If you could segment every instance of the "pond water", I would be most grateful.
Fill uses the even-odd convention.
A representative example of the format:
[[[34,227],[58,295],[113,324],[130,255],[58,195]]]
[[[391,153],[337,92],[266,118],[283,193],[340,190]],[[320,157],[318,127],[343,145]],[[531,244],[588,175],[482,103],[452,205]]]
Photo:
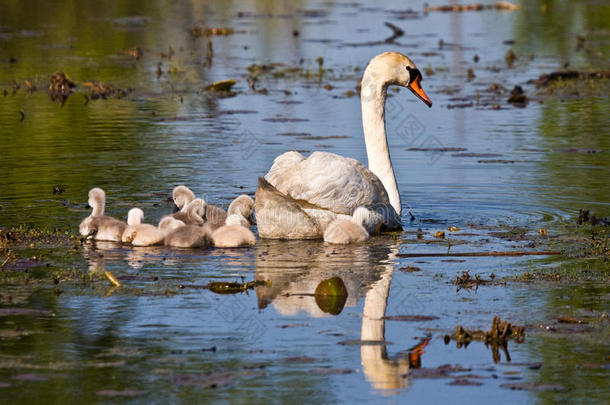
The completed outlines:
[[[403,204],[404,233],[375,237],[368,244],[334,248],[319,241],[291,242],[259,240],[253,249],[181,251],[97,243],[63,259],[66,266],[99,275],[108,270],[123,280],[123,286],[112,290],[101,276],[94,283],[2,284],[0,308],[0,395],[18,402],[279,402],[471,402],[475,400],[513,401],[605,401],[608,396],[608,325],[553,334],[546,327],[556,316],[574,316],[593,321],[609,311],[610,287],[599,282],[491,285],[459,290],[451,281],[463,272],[500,278],[551,266],[572,265],[566,260],[513,257],[409,258],[403,254],[527,249],[526,245],[494,236],[493,232],[519,226],[533,232],[575,220],[582,207],[601,217],[610,215],[610,99],[597,82],[551,95],[527,81],[556,70],[607,71],[610,46],[610,6],[602,2],[524,2],[517,11],[423,12],[423,2],[377,2],[293,1],[289,2],[161,1],[22,1],[4,0],[0,8],[0,228],[22,224],[77,232],[78,224],[88,214],[87,191],[100,186],[107,192],[107,213],[124,219],[130,207],[141,207],[152,224],[173,209],[168,199],[174,186],[184,184],[211,203],[226,207],[240,193],[252,194],[275,157],[288,150],[326,150],[366,162],[357,85],[366,64],[376,54],[393,49],[409,55],[424,74],[423,87],[434,103],[431,110],[404,89],[390,89],[386,115],[391,152]],[[526,340],[497,353],[479,341],[462,348],[443,340],[459,326],[487,330],[494,315],[526,328]],[[319,282],[339,276],[348,291],[347,301],[337,309],[312,296]],[[52,101],[46,91],[50,74],[63,70],[78,86],[64,102]],[[218,295],[200,287],[215,281],[243,281],[268,281],[245,294]],[[127,91],[124,97],[93,100],[87,84],[105,82]],[[206,84],[235,78],[232,97],[204,91]],[[509,92],[519,84],[531,101],[523,108],[507,103]],[[229,27],[231,35],[195,36],[188,31],[194,27]],[[386,21],[405,32],[393,40]],[[444,229],[453,245],[431,235]],[[510,49],[517,57],[511,68],[504,57]],[[412,321],[391,320],[402,315],[426,317]],[[608,268],[596,262],[588,271],[607,272]],[[29,92],[26,80],[38,89]]]

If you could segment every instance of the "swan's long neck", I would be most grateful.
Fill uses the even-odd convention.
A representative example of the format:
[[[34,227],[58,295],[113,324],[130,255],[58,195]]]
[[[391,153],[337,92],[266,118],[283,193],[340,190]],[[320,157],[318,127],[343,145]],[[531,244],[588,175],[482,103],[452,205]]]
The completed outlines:
[[[94,197],[90,203],[92,207],[92,216],[103,216],[105,212],[105,198],[104,198],[100,196],[96,196],[98,197]]]
[[[385,106],[387,85],[374,77],[374,72],[370,73],[367,68],[363,78],[361,93],[361,99],[363,126],[369,168],[382,182],[389,197],[390,203],[400,217],[401,211],[401,205],[400,196],[390,156],[385,127]]]

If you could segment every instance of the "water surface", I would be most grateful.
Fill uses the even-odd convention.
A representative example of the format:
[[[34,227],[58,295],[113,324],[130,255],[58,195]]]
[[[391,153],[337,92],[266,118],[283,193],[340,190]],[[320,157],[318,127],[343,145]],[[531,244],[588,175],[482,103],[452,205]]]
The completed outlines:
[[[596,2],[526,2],[515,12],[422,13],[424,3],[378,2],[373,5],[356,2],[119,2],[5,1],[0,16],[0,116],[3,173],[0,177],[0,227],[25,224],[74,232],[87,210],[87,191],[96,185],[107,192],[107,213],[123,218],[132,206],[142,207],[150,223],[173,210],[167,199],[174,185],[186,184],[210,203],[225,206],[240,193],[252,193],[276,156],[288,150],[325,150],[366,161],[356,86],[368,59],[383,51],[396,50],[409,55],[424,73],[423,86],[435,105],[430,109],[404,89],[392,90],[386,108],[389,142],[403,204],[404,234],[379,236],[366,245],[333,248],[320,242],[260,242],[253,249],[184,251],[96,244],[69,258],[66,265],[99,275],[107,270],[118,276],[136,276],[114,291],[104,281],[54,286],[4,284],[1,308],[32,308],[42,312],[23,314],[1,312],[0,391],[19,402],[117,401],[160,402],[223,400],[234,402],[473,401],[605,400],[608,394],[607,327],[590,333],[553,334],[540,327],[559,314],[595,320],[608,311],[608,287],[599,283],[492,286],[459,290],[449,282],[463,271],[500,278],[560,263],[519,258],[415,259],[400,257],[401,253],[446,252],[447,242],[436,242],[431,234],[454,225],[470,235],[454,235],[452,251],[511,250],[524,245],[490,236],[491,228],[521,226],[531,231],[573,220],[584,207],[601,216],[609,215],[609,97],[596,89],[578,94],[548,95],[527,81],[564,67],[583,71],[608,70],[610,7]],[[494,315],[528,328],[525,343],[511,345],[496,363],[491,350],[479,341],[460,349],[442,339],[459,325],[486,330]],[[343,309],[334,316],[311,295],[321,281],[340,276],[349,293]],[[236,295],[217,295],[198,287],[213,281],[235,281],[268,280],[272,285]],[[46,91],[49,74],[62,70],[79,86],[63,103],[51,101]],[[129,91],[127,97],[91,100],[86,82],[105,82]],[[231,27],[233,35],[210,37],[214,56],[208,58],[206,38],[190,36],[190,27]],[[208,83],[235,78],[234,97],[220,97],[202,90]],[[387,315],[426,315],[438,318],[417,322],[370,320],[367,311]],[[519,84],[531,100],[524,109],[507,104],[508,92]],[[427,378],[423,371],[448,364],[464,369],[443,378]],[[276,64],[274,70],[258,76],[253,90],[248,83],[250,65]],[[429,337],[420,365],[409,363],[409,350]],[[386,337],[384,343],[369,346],[358,344],[364,330]],[[386,20],[406,31],[390,44]],[[504,60],[509,48],[518,56],[512,68]],[[499,94],[486,90],[494,82],[507,90]],[[124,52],[139,47],[144,54],[138,59]],[[421,227],[425,239],[418,242],[414,231]],[[585,37],[585,50],[578,46],[578,36]],[[25,79],[38,88],[28,93]],[[55,185],[66,191],[54,195]],[[408,273],[408,265],[422,270]]]

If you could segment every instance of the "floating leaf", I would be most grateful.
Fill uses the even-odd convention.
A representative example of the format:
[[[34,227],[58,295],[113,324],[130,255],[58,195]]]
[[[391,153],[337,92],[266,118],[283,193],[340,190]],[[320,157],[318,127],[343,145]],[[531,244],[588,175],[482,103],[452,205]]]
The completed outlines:
[[[121,284],[118,280],[111,272],[107,271],[104,272],[104,273],[106,277],[114,286],[119,287],[121,286]]]
[[[209,289],[209,290],[218,294],[232,294],[244,292],[257,286],[269,286],[271,283],[267,281],[256,280],[258,281],[246,282],[247,283],[226,282],[212,282],[208,284],[205,288]]]
[[[443,239],[445,238],[445,234],[444,231],[439,231],[437,232],[433,235],[434,237],[439,239]]]
[[[319,283],[315,291],[315,299],[316,303],[321,310],[332,315],[337,315],[342,311],[347,299],[348,293],[344,283],[340,277],[333,277]]]
[[[211,84],[206,87],[205,88],[206,91],[229,92],[234,85],[236,84],[236,80],[232,79],[228,79],[219,81],[216,82]]]

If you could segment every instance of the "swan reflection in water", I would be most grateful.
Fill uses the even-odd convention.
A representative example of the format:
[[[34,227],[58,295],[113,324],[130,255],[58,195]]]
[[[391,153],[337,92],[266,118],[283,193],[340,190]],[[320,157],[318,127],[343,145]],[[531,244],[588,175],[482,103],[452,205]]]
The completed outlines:
[[[129,266],[137,271],[147,265],[158,263],[162,261],[167,265],[176,260],[166,258],[164,253],[168,251],[162,246],[145,246],[139,247],[131,246],[127,248],[119,242],[97,241],[91,241],[83,245],[83,255],[88,264],[89,273],[94,273],[103,274],[106,269],[106,263],[117,263],[125,260]]]
[[[421,356],[428,340],[423,341],[415,347],[388,357],[385,339],[385,317],[394,268],[392,261],[398,250],[390,238],[378,237],[366,243],[343,246],[330,245],[317,241],[287,241],[259,240],[255,249],[256,263],[255,280],[272,282],[255,288],[260,310],[272,305],[278,313],[288,316],[303,312],[312,317],[330,317],[340,314],[344,309],[356,306],[360,299],[364,298],[360,338],[363,342],[360,347],[361,364],[365,377],[374,388],[388,393],[408,386],[410,369],[421,366]],[[96,241],[85,245],[84,255],[88,262],[90,271],[100,274],[106,270],[106,264],[126,261],[134,269],[163,260],[163,265],[172,265],[172,261],[183,261],[186,257],[181,256],[171,257],[164,255],[168,251],[163,247],[133,247],[126,249],[117,243]],[[250,267],[252,257],[243,253],[250,250],[209,250],[204,254],[212,256],[222,255],[224,265]],[[323,285],[336,290],[345,289],[344,299],[325,299],[314,293]]]
[[[420,367],[423,350],[429,339],[408,350],[397,355],[392,359],[388,358],[385,339],[385,317],[394,266],[391,262],[399,249],[386,239],[378,238],[366,244],[335,246],[313,241],[287,241],[281,242],[261,239],[257,245],[255,279],[272,283],[256,287],[259,309],[272,305],[279,314],[292,315],[302,311],[313,317],[328,317],[339,314],[344,308],[356,306],[359,300],[364,296],[364,304],[361,328],[361,363],[366,378],[376,390],[394,390],[406,387],[409,382],[409,369]],[[331,301],[331,306],[315,294],[316,290],[334,278],[342,280],[335,283],[335,288],[347,290],[347,299]]]

